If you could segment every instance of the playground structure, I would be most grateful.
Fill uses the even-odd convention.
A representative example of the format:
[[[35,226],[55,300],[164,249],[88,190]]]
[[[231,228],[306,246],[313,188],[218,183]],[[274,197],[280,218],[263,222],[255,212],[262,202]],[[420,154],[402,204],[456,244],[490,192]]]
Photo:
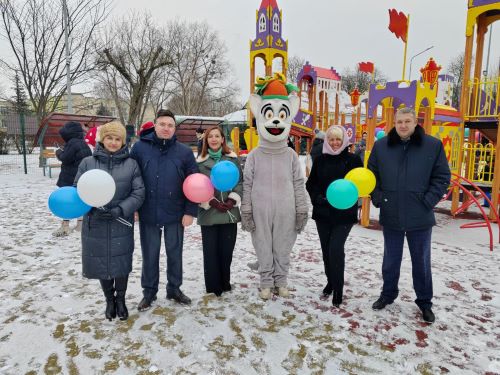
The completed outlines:
[[[295,138],[297,149],[297,144],[303,136],[307,139],[307,150],[310,150],[310,143],[312,139],[314,129],[326,130],[330,124],[330,113],[329,113],[331,98],[335,98],[334,123],[338,123],[339,101],[339,93],[341,89],[341,77],[333,67],[329,69],[313,66],[307,61],[297,76],[297,84],[299,88],[299,96],[301,100],[300,109],[293,121],[291,133]]]
[[[459,165],[463,166],[461,176],[467,175],[473,182],[479,183],[485,186],[491,186],[491,196],[490,219],[494,219],[494,211],[498,206],[498,196],[500,185],[500,165],[494,162],[500,147],[498,143],[499,136],[500,106],[500,71],[491,76],[482,75],[485,36],[489,26],[500,19],[500,1],[486,0],[469,0],[465,33],[466,37],[463,74],[464,80],[460,97],[460,109],[463,119],[463,128],[469,129],[469,140],[459,154]],[[452,200],[452,213],[459,210],[459,189],[453,189]],[[490,139],[490,145],[480,145],[476,140],[477,133]],[[472,55],[475,49],[475,56]],[[467,205],[467,200],[463,203]],[[472,71],[473,60],[474,66]]]
[[[281,73],[286,77],[288,65],[288,42],[282,36],[282,12],[278,7],[276,0],[262,0],[259,8],[256,12],[256,35],[255,39],[250,41],[250,91],[252,94],[255,90],[256,72],[256,65],[257,59],[261,59],[264,64],[266,76],[273,76],[273,64],[276,59],[281,60]],[[253,123],[254,118],[249,108],[247,108],[247,128],[244,135],[248,151],[257,146],[258,139],[255,127]],[[239,139],[239,131],[235,127],[235,133],[230,137],[233,139]]]
[[[495,222],[500,226],[497,212],[500,181],[500,167],[494,160],[499,151],[498,145],[500,112],[500,79],[497,72],[495,77],[481,78],[484,47],[484,38],[489,25],[500,19],[500,2],[489,0],[470,0],[467,18],[464,66],[464,81],[460,97],[459,111],[447,105],[436,104],[437,94],[437,78],[440,69],[431,58],[421,71],[422,76],[420,81],[403,81],[389,82],[383,86],[371,85],[366,105],[367,121],[366,128],[368,132],[366,158],[374,145],[375,135],[377,106],[382,105],[386,134],[392,127],[395,110],[402,106],[414,108],[418,116],[419,121],[426,133],[434,136],[442,141],[453,176],[450,189],[452,197],[451,212],[454,216],[466,210],[474,203],[479,207],[485,221],[462,227],[488,227],[490,238],[490,249],[492,249],[493,239],[490,221]],[[363,198],[361,224],[365,226],[369,226],[369,198]],[[474,47],[474,32],[477,24],[474,73],[471,79],[472,54]],[[490,205],[489,219],[479,202],[478,196]],[[484,190],[491,188],[491,201]],[[488,139],[488,143],[480,143],[479,138]],[[461,193],[463,197],[462,204],[459,199]],[[445,94],[443,100],[450,96]]]

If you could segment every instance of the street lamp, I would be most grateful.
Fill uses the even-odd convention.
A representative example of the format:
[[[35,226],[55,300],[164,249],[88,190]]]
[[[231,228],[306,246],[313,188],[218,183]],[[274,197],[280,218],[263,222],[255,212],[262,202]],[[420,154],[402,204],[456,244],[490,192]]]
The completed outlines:
[[[71,67],[71,57],[69,45],[69,31],[70,27],[69,22],[70,22],[69,13],[66,0],[62,0],[63,20],[64,29],[65,33],[65,39],[66,61],[66,65],[67,87],[67,113],[73,113],[72,103],[71,84],[71,75],[70,71]]]
[[[411,57],[409,67],[409,76],[408,81],[411,81],[411,77],[412,63],[414,58],[433,48],[435,47],[433,46],[431,46]]]

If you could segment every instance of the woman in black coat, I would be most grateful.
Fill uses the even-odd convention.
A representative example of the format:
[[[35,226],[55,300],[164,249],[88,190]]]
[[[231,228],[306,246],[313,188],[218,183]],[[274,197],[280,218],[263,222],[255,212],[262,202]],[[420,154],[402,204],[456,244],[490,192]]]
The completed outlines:
[[[84,158],[89,156],[92,154],[91,150],[84,140],[84,132],[80,122],[71,121],[66,123],[58,132],[65,142],[64,146],[56,150],[56,156],[61,162],[61,170],[58,178],[57,185],[59,187],[72,186],[80,163]],[[53,234],[56,237],[67,236],[71,231],[69,227],[69,220],[63,220],[61,227],[56,230]],[[81,218],[79,218],[75,230],[81,230]]]
[[[344,246],[353,224],[357,222],[357,202],[350,208],[343,210],[336,209],[329,204],[326,198],[326,192],[329,185],[335,180],[344,178],[349,171],[355,168],[362,167],[362,163],[359,156],[349,153],[348,149],[349,139],[343,127],[334,125],[327,130],[322,155],[316,158],[306,184],[306,188],[310,196],[313,207],[313,219],[316,223],[322,251],[327,284],[323,290],[325,298],[333,293],[332,303],[336,308],[342,303],[344,280],[344,273],[345,259]]]
[[[141,206],[145,197],[145,190],[139,167],[136,161],[129,157],[128,147],[125,145],[126,137],[125,127],[120,122],[111,122],[100,127],[98,131],[99,140],[92,156],[85,158],[80,165],[75,181],[76,185],[81,175],[92,169],[100,169],[109,173],[115,182],[116,190],[112,200],[103,209],[94,208],[84,216],[82,231],[82,262],[83,276],[90,279],[99,279],[106,299],[106,308],[105,315],[107,319],[111,320],[117,316],[122,320],[127,320],[128,312],[125,302],[125,297],[128,281],[128,276],[132,269],[132,262],[134,247],[134,214]],[[125,224],[123,220],[127,221],[130,225]]]

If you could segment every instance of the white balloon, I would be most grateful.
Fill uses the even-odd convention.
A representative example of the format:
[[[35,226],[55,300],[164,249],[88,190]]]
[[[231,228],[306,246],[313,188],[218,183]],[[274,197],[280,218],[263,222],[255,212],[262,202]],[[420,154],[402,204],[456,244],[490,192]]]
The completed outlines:
[[[114,196],[116,189],[116,185],[112,176],[105,171],[98,169],[92,169],[82,174],[77,183],[77,192],[83,202],[93,207],[101,207],[109,203]]]

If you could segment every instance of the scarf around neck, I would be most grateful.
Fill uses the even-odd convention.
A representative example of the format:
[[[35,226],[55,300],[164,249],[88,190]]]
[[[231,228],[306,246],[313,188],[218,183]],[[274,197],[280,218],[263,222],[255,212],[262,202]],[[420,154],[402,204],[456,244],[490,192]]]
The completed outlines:
[[[349,144],[349,138],[345,129],[343,126],[336,125],[332,125],[326,132],[325,140],[324,140],[322,152],[324,154],[335,155],[339,155]],[[334,128],[339,128],[342,130],[343,136],[342,141],[342,145],[337,150],[333,150],[329,144],[328,143],[328,136],[329,132]]]
[[[209,157],[213,159],[216,163],[219,162],[222,156],[222,147],[217,151],[213,151],[212,149],[208,148],[208,151]]]

